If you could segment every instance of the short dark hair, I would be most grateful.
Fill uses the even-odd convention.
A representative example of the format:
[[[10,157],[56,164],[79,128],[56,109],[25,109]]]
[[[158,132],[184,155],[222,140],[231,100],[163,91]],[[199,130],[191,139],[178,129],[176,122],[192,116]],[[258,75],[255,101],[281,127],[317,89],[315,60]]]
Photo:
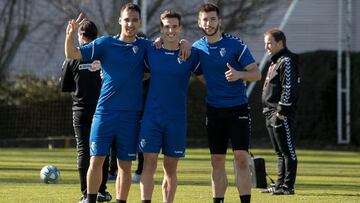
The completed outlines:
[[[140,17],[141,17],[141,10],[139,6],[135,4],[131,3],[129,3],[125,4],[123,7],[122,5],[120,16],[121,14],[124,10],[132,10],[138,12]]]
[[[284,47],[286,47],[286,37],[283,31],[278,28],[272,28],[268,30],[263,34],[265,35],[269,35],[273,37],[276,42],[282,41]]]
[[[181,15],[178,13],[171,10],[165,10],[160,16],[160,24],[162,28],[163,26],[162,20],[166,18],[177,18],[179,22],[179,25],[181,25]]]
[[[211,12],[215,11],[218,17],[220,17],[220,12],[218,6],[214,5],[216,4],[210,3],[205,3],[201,5],[199,9],[199,13],[204,12]]]
[[[82,34],[87,37],[92,41],[96,39],[98,35],[98,30],[94,22],[87,20],[85,20],[80,26],[78,31],[81,35]]]

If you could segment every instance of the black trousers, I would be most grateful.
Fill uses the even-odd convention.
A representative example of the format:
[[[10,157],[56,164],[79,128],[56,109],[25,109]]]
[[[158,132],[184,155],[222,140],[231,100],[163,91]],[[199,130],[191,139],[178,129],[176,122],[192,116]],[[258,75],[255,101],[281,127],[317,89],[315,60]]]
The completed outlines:
[[[295,149],[294,136],[294,117],[287,117],[286,116],[284,120],[280,120],[276,115],[274,115],[266,119],[266,124],[270,139],[277,155],[278,159],[278,177],[276,183],[276,187],[284,186],[293,190],[295,182],[297,170],[297,157]]]
[[[82,194],[86,195],[87,191],[86,176],[90,161],[90,151],[89,142],[91,125],[94,111],[87,111],[81,110],[83,111],[73,111],[73,124],[75,135],[77,146],[77,162],[79,174],[80,182],[80,187]],[[108,178],[109,158],[110,157],[106,157],[103,167],[103,171],[102,182],[99,189],[100,194],[106,192],[106,183]]]
[[[142,174],[144,161],[144,156],[142,152],[138,152],[138,163],[137,168],[135,172],[136,174],[140,175]]]

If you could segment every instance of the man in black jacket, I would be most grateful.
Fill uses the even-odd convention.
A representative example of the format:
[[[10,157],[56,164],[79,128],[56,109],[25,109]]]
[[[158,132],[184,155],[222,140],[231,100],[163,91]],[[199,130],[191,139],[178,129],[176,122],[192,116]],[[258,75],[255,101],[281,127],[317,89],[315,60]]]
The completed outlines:
[[[67,59],[64,62],[62,69],[62,76],[60,82],[62,92],[71,92],[73,103],[72,107],[73,113],[73,124],[77,146],[77,159],[80,182],[80,188],[83,195],[81,201],[86,197],[87,191],[87,180],[86,182],[87,171],[89,167],[90,156],[89,139],[92,120],[100,93],[101,84],[100,71],[91,68],[92,61],[86,61]],[[86,21],[79,27],[78,36],[79,45],[87,44],[97,38],[98,32],[95,24],[90,21]],[[110,201],[112,198],[110,194],[106,190],[106,185],[108,173],[109,162],[107,158],[103,166],[103,177],[97,198],[98,202]]]
[[[276,28],[273,28],[264,33],[265,48],[271,57],[271,61],[264,84],[262,93],[263,113],[266,118],[266,124],[272,144],[278,157],[278,177],[275,186],[264,190],[262,192],[267,193],[271,193],[275,195],[291,195],[295,193],[294,187],[297,169],[297,156],[295,151],[294,138],[294,126],[297,98],[298,100],[298,88],[300,81],[298,66],[298,57],[287,49],[285,34],[280,30]]]

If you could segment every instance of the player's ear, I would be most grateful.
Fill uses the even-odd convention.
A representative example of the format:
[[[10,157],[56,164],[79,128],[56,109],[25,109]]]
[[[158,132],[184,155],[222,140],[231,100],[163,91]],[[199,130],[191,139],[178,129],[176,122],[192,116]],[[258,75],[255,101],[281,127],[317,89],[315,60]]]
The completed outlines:
[[[120,26],[121,24],[121,17],[119,17],[118,22]]]

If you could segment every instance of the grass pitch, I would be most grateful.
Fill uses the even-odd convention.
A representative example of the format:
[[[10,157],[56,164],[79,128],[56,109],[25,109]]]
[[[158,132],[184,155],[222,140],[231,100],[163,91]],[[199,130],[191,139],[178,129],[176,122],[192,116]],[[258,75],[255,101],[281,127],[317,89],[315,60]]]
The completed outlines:
[[[78,173],[76,167],[76,149],[23,149],[17,148],[7,149],[0,149],[0,202],[23,202],[38,203],[77,202],[80,196]],[[274,196],[267,194],[261,194],[258,189],[252,189],[252,202],[266,203],[270,202],[283,203],[294,203],[301,202],[308,203],[356,202],[360,202],[360,152],[344,152],[328,151],[298,150],[298,173],[296,183],[296,194],[292,196]],[[175,199],[175,203],[187,203],[212,202],[210,180],[210,157],[207,149],[188,149],[185,159],[180,160],[178,168],[178,179],[179,183]],[[59,184],[46,184],[39,181],[39,173],[42,167],[51,164],[57,166],[61,172],[61,179]],[[276,158],[272,149],[255,149],[251,151],[257,156],[265,158],[267,171],[275,180],[277,168]],[[227,155],[227,169],[229,184],[225,197],[225,202],[239,202],[238,193],[234,186],[234,180],[232,166],[232,156]],[[160,158],[156,178],[156,184],[153,197],[153,203],[162,202],[161,188],[162,172],[162,163]],[[140,202],[139,184],[133,184],[130,190],[128,203]],[[114,181],[109,181],[108,186],[109,192],[115,197]],[[135,169],[135,161],[132,168]]]

